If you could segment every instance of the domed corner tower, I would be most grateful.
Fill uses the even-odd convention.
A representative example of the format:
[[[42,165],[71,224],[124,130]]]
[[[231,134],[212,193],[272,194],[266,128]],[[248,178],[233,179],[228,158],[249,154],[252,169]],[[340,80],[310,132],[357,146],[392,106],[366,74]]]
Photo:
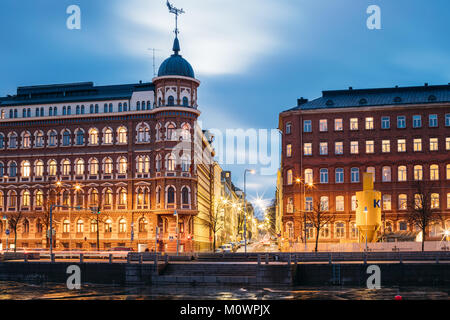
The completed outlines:
[[[180,45],[177,35],[174,40],[173,49],[174,53],[161,64],[157,77],[152,80],[155,86],[155,108],[172,107],[180,107],[193,109],[197,110],[198,106],[197,101],[197,90],[200,84],[199,80],[195,79],[195,73],[190,63],[179,54],[180,50]]]

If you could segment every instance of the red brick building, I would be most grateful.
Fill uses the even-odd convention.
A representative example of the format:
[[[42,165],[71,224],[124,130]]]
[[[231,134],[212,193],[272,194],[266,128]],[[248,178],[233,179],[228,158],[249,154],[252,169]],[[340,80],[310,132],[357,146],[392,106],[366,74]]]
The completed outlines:
[[[357,230],[354,225],[356,192],[362,190],[362,172],[375,172],[375,189],[382,192],[382,219],[385,224],[383,231],[414,231],[414,227],[407,222],[406,204],[414,195],[415,181],[422,180],[434,185],[432,204],[443,216],[442,223],[431,227],[426,239],[442,240],[443,229],[450,229],[450,85],[430,86],[426,85],[422,87],[387,88],[375,89],[324,91],[322,97],[311,101],[299,98],[297,106],[280,114],[279,127],[282,132],[282,163],[280,176],[282,180],[282,223],[283,237],[294,242],[303,242],[305,233],[308,241],[314,242],[314,230],[304,218],[304,211],[309,210],[312,203],[323,202],[335,216],[333,224],[324,229],[319,241],[332,243],[357,241]]]
[[[175,209],[178,213],[179,243],[180,251],[205,250],[210,248],[210,235],[201,222],[209,214],[212,190],[211,158],[195,162],[194,146],[196,142],[212,156],[213,152],[207,137],[195,125],[200,113],[197,102],[197,90],[200,84],[190,64],[179,55],[180,45],[177,37],[173,48],[174,54],[161,64],[158,75],[152,82],[109,86],[98,86],[88,83],[19,87],[16,94],[0,98],[0,215],[4,218],[0,222],[1,241],[4,249],[7,237],[12,243],[13,235],[7,236],[8,220],[19,212],[23,215],[18,228],[18,247],[38,248],[46,246],[47,217],[51,203],[65,206],[55,209],[53,225],[56,230],[55,243],[57,249],[96,249],[98,229],[101,250],[118,246],[155,248],[157,228],[159,228],[157,250],[175,252],[177,235]],[[97,225],[96,215],[85,209],[77,210],[72,207],[90,208],[99,207],[101,219]],[[181,142],[189,147],[179,148]]]

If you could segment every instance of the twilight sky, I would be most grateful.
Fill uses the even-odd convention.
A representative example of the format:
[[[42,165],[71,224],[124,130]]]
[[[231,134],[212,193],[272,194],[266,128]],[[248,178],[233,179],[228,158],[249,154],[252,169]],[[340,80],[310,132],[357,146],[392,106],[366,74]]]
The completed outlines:
[[[443,0],[206,0],[173,0],[174,5],[187,11],[180,19],[181,54],[191,63],[201,84],[199,91],[199,102],[203,129],[230,129],[277,129],[279,112],[295,106],[297,97],[317,98],[323,90],[335,89],[421,85],[426,82],[433,84],[445,84],[450,81],[449,0]],[[156,48],[156,68],[171,52],[173,37],[174,21],[163,0],[0,0],[0,95],[14,94],[17,86],[89,81],[98,85],[132,83],[141,80],[150,82],[153,77],[152,53],[148,48]],[[258,174],[247,178],[247,187],[251,197],[274,198],[276,175],[262,175],[259,169]],[[67,7],[74,4],[81,7],[81,30],[66,29]],[[367,15],[366,10],[369,5],[378,5],[381,9],[381,30],[369,30],[366,26]],[[243,188],[243,169],[260,167],[259,165],[223,165],[224,169],[232,170],[235,184]],[[273,161],[279,162],[279,157],[273,157]]]

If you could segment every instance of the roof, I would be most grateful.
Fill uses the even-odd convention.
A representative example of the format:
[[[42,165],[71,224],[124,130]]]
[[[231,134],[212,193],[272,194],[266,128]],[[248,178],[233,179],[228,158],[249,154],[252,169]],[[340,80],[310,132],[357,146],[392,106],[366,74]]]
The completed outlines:
[[[94,86],[94,82],[84,82],[80,83],[75,83],[47,85],[20,87],[17,88],[17,94],[12,96],[0,97],[0,107],[9,106],[27,105],[44,104],[77,102],[99,100],[131,99],[132,93],[138,91],[151,91],[155,89],[153,83],[145,83],[103,86]]]
[[[354,89],[350,87],[348,90],[339,90],[323,91],[321,97],[311,101],[302,98],[298,100],[298,105],[286,111],[299,110],[332,109],[335,108],[347,108],[392,105],[422,104],[450,102],[450,84],[430,86],[426,84],[423,86],[386,88],[363,89]]]
[[[186,77],[195,78],[195,74],[191,64],[180,55],[179,56],[180,46],[177,36],[174,41],[173,50],[174,54],[164,61],[159,68],[158,77],[167,76],[182,76]]]

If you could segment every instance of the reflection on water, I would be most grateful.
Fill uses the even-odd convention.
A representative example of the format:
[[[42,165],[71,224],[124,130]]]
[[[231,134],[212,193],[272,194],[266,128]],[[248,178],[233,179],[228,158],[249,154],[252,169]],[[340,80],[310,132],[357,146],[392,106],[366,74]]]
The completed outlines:
[[[360,288],[338,287],[295,287],[286,289],[278,288],[220,287],[192,286],[168,286],[124,287],[100,285],[85,285],[79,290],[68,290],[66,286],[61,284],[35,284],[0,281],[0,299],[14,299],[18,300],[41,299],[98,300],[207,300],[239,300],[243,299],[250,300],[302,300],[306,299],[335,300],[372,300],[376,299],[391,300],[398,294],[402,295],[404,300],[427,299],[449,299],[450,288],[422,287],[412,287],[398,288],[394,287],[371,290]]]

